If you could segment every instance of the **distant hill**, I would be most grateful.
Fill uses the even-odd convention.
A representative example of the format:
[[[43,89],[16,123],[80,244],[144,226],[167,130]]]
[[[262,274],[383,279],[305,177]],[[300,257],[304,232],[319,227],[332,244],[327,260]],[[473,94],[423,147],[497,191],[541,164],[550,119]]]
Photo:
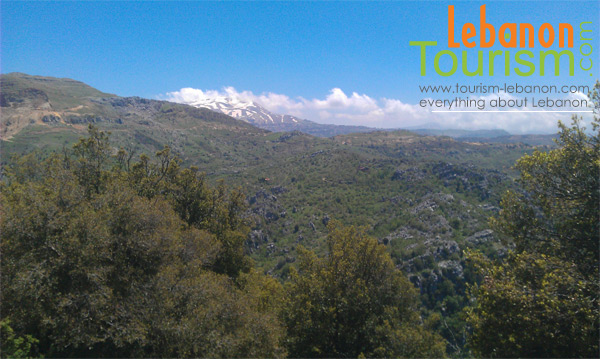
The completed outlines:
[[[493,138],[503,136],[510,136],[510,133],[504,130],[471,130],[449,129],[411,129],[410,131],[420,134],[426,135],[443,136],[448,136],[454,138]]]
[[[552,135],[540,135],[531,134],[527,135],[517,135],[501,136],[489,138],[483,140],[479,138],[474,138],[466,137],[458,138],[458,140],[463,141],[483,141],[489,143],[507,144],[512,143],[521,143],[532,146],[555,146],[554,140],[558,138],[558,136],[554,134]]]
[[[512,143],[521,143],[533,146],[553,146],[554,144],[553,140],[558,137],[555,135],[537,135],[533,134],[519,135],[513,135],[504,130],[470,130],[448,129],[410,129],[410,131],[418,134],[434,136],[447,136],[463,142],[474,142],[497,143],[507,144]]]
[[[91,123],[111,132],[115,145],[133,149],[138,153],[152,154],[167,144],[189,162],[205,162],[207,169],[226,171],[230,166],[247,165],[246,154],[243,161],[238,158],[249,151],[248,147],[262,142],[269,132],[217,112],[164,101],[150,100],[137,97],[121,97],[96,90],[78,81],[12,73],[0,76],[2,123],[1,136],[4,160],[7,153],[22,153],[37,149],[48,151],[59,150],[64,146],[70,147],[77,139],[87,133],[87,126]]]

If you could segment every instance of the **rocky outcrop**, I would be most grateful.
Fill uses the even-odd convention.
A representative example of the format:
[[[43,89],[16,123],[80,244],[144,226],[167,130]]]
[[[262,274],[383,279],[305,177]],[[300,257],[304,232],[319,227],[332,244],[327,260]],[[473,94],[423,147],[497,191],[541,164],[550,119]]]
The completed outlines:
[[[276,194],[281,194],[289,191],[288,190],[288,189],[282,186],[275,186],[270,189],[270,190],[273,194],[278,195]]]
[[[506,179],[506,175],[494,170],[489,170],[479,169],[472,165],[456,165],[444,162],[440,162],[432,166],[432,173],[442,181],[446,187],[454,187],[457,192],[477,192],[482,199],[487,199],[490,195],[489,190],[493,183],[497,183]]]
[[[260,189],[255,195],[249,198],[249,204],[250,204],[252,213],[253,213],[264,219],[266,223],[270,223],[278,220],[286,216],[287,214],[286,210],[277,202],[277,196],[269,193],[265,189]]]
[[[426,177],[426,171],[422,169],[416,168],[409,168],[407,169],[397,169],[392,176],[392,180],[398,181],[413,182],[421,180]]]
[[[494,231],[490,229],[486,229],[484,230],[476,233],[466,238],[465,241],[471,244],[478,244],[486,242],[493,240],[494,236],[493,235]]]

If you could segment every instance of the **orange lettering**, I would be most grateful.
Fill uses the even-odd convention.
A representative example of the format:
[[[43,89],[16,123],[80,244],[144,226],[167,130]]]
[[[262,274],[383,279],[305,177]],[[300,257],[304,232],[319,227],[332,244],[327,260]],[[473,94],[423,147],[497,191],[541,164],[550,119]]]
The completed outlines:
[[[570,24],[566,23],[560,23],[559,26],[559,47],[563,48],[564,46],[565,31],[567,32],[568,46],[569,47],[573,47],[573,28]]]
[[[541,45],[546,48],[550,47],[553,43],[554,42],[555,34],[553,27],[549,23],[545,23],[541,25],[541,26],[538,33],[538,38]],[[549,35],[548,41],[546,41],[544,37],[544,33],[546,29],[548,29]]]
[[[462,41],[464,45],[468,48],[472,48],[476,46],[476,45],[475,41],[470,41],[468,40],[476,36],[476,30],[474,25],[471,23],[467,23],[463,26],[462,31]]]
[[[534,47],[534,28],[531,24],[527,23],[520,23],[519,27],[520,31],[519,37],[520,39],[520,47],[525,47],[525,42],[526,38],[525,34],[525,30],[528,30],[529,39],[528,46],[526,46],[531,48]]]
[[[493,47],[495,40],[495,30],[492,24],[486,24],[486,5],[482,5],[480,8],[480,13],[481,45],[482,48]],[[486,41],[486,30],[490,30],[490,42]]]
[[[448,8],[448,47],[452,48],[456,48],[460,47],[460,44],[455,42],[454,37],[454,7],[455,6],[451,5]]]
[[[515,23],[505,23],[500,27],[499,32],[499,40],[502,45],[503,46],[509,48],[507,47],[515,48],[517,44],[516,38],[517,36],[517,27]],[[508,39],[504,36],[506,36],[507,32],[507,29],[511,31],[508,32],[510,34],[509,41],[505,41]]]

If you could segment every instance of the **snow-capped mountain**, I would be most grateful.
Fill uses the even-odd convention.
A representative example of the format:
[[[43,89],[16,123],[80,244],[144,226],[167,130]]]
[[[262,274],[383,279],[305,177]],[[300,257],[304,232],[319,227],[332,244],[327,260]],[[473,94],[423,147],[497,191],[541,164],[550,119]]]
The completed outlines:
[[[187,103],[192,106],[206,108],[223,113],[232,117],[242,120],[260,127],[285,124],[296,125],[307,120],[298,119],[295,116],[275,114],[269,111],[255,102],[247,102],[237,98],[225,97],[221,97],[207,98]]]
[[[347,133],[372,131],[372,128],[357,126],[340,126],[336,125],[320,124],[307,120],[288,115],[275,114],[266,109],[254,101],[245,101],[238,98],[222,96],[214,96],[188,101],[182,101],[181,98],[178,102],[200,108],[205,108],[228,115],[235,118],[249,123],[261,128],[275,132],[300,131],[309,134],[322,137],[328,137]]]

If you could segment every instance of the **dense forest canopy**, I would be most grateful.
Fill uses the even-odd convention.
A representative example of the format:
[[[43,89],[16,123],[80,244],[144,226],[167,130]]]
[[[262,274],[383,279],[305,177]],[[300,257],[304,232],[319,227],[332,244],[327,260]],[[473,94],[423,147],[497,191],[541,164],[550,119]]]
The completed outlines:
[[[42,160],[30,155],[20,158],[7,171],[2,190],[2,315],[6,341],[14,343],[7,355],[16,355],[28,347],[28,355],[91,357],[157,357],[283,357],[289,351],[293,356],[309,353],[319,356],[401,355],[438,356],[444,353],[443,340],[420,323],[416,290],[393,265],[384,247],[352,228],[345,229],[338,223],[331,225],[332,251],[323,263],[343,263],[351,273],[359,255],[367,263],[355,281],[337,274],[343,288],[326,288],[325,311],[352,310],[353,318],[340,314],[325,318],[318,315],[307,324],[303,315],[317,288],[301,283],[326,273],[306,271],[294,276],[293,284],[284,287],[275,279],[255,271],[252,262],[243,250],[249,227],[242,216],[245,201],[239,191],[228,189],[222,184],[212,188],[196,168],[183,168],[167,148],[157,153],[155,162],[144,156],[132,163],[123,149],[111,157],[108,135],[90,125],[89,136],[76,144],[72,153],[55,154]],[[302,328],[314,326],[326,331],[336,328],[335,337],[311,345],[312,350],[304,353],[297,343],[306,339]],[[357,292],[364,292],[364,303],[347,303]],[[374,321],[374,332],[363,322]],[[342,244],[354,249],[348,252],[338,247]],[[342,347],[353,341],[353,347]]]

